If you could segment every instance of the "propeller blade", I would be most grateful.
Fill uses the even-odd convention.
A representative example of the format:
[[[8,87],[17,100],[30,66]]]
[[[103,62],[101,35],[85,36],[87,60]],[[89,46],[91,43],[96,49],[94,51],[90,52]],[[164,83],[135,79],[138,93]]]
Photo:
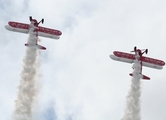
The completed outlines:
[[[146,55],[148,53],[148,49],[146,49],[145,53],[146,51]]]
[[[136,45],[134,48],[134,51],[138,50],[137,49]]]
[[[44,19],[42,19],[42,25],[44,23]]]
[[[32,16],[29,16],[29,20],[32,21]]]

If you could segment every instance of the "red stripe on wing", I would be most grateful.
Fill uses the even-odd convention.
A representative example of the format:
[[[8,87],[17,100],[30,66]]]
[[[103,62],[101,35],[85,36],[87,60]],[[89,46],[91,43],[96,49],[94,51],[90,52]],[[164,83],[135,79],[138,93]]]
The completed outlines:
[[[135,55],[133,54],[123,52],[115,51],[113,52],[115,56],[122,58],[125,58],[133,60],[135,59]]]
[[[28,31],[29,27],[29,24],[22,23],[16,22],[8,22],[8,23],[11,27],[23,29],[27,29]]]
[[[143,56],[142,56],[141,60],[143,61],[141,62],[144,62],[156,65],[163,66],[165,65],[165,62],[161,60],[156,59]],[[122,52],[116,51],[112,52],[114,53],[114,55],[118,57],[125,58],[133,60],[135,59],[135,55],[133,54]]]
[[[150,63],[155,65],[164,66],[165,64],[165,62],[164,61],[152,58],[142,56],[142,62],[145,62]]]
[[[38,31],[41,32],[53,35],[59,36],[63,33],[61,31],[53,29],[42,27],[40,25]]]

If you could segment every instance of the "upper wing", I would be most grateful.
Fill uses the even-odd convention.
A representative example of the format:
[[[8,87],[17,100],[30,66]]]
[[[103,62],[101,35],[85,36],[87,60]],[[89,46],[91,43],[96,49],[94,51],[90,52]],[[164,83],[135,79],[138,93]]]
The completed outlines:
[[[16,22],[8,22],[9,25],[7,25],[4,27],[8,30],[16,32],[26,33],[26,35],[29,31],[29,24],[22,23]]]
[[[38,26],[38,35],[44,37],[55,39],[59,39],[61,34],[62,34],[61,31],[57,30],[44,27]],[[22,23],[16,22],[8,22],[9,25],[7,25],[4,27],[8,30],[16,32],[26,33],[26,35],[29,31],[29,24]]]
[[[125,53],[125,52],[114,51],[113,54],[115,55],[110,55],[110,59],[111,57],[114,61],[115,60],[128,63],[133,63],[135,58],[134,54]]]
[[[117,51],[114,51],[113,54],[115,55],[110,55],[110,58],[114,60],[128,63],[133,63],[135,58],[133,54],[126,53]]]
[[[142,57],[142,65],[144,66],[153,68],[158,69],[162,69],[165,64],[165,62],[161,60],[156,59],[143,56]]]
[[[158,69],[162,69],[165,64],[165,62],[161,60],[151,58],[143,56],[142,57],[142,65],[148,67]],[[110,57],[115,60],[129,63],[133,63],[135,59],[135,55],[133,54],[122,52],[116,51],[112,52],[115,54],[110,56]]]
[[[62,34],[62,32],[58,30],[48,28],[39,26],[38,29],[38,35],[44,37],[55,39],[59,39],[61,34]]]
[[[114,60],[128,63],[133,63],[134,61],[134,60],[126,58],[120,57],[118,57],[114,55],[110,55],[110,58]]]

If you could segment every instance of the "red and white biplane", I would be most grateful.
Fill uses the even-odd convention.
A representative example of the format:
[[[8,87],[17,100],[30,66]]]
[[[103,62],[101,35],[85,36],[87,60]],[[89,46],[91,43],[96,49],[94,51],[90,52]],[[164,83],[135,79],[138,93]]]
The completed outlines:
[[[37,40],[33,42],[33,44],[26,43],[25,46],[31,47],[35,47],[39,49],[45,50],[46,48],[42,46],[37,44],[38,38],[38,36],[50,38],[55,39],[59,39],[62,33],[61,31],[57,30],[44,27],[39,26],[40,23],[44,24],[42,23],[44,23],[44,19],[42,19],[39,23],[36,19],[32,19],[31,15],[29,18],[30,22],[30,24],[28,24],[17,22],[10,21],[9,20],[8,25],[5,26],[6,29],[10,31],[24,33],[28,34],[30,32],[30,28],[34,27],[32,28],[34,28],[33,32],[35,33],[37,39],[35,39]]]
[[[165,62],[161,60],[156,59],[143,56],[144,53],[148,54],[146,53],[148,53],[148,49],[142,50],[138,49],[135,47],[134,46],[134,51],[130,51],[133,52],[135,52],[135,54],[126,53],[124,52],[114,51],[113,54],[115,55],[110,55],[110,58],[114,60],[128,63],[134,63],[135,60],[138,60],[140,63],[141,67],[140,72],[142,80],[143,79],[150,80],[150,78],[148,76],[142,75],[142,66],[144,66],[157,69],[162,69],[165,64]],[[133,74],[131,73],[128,75],[133,76]]]

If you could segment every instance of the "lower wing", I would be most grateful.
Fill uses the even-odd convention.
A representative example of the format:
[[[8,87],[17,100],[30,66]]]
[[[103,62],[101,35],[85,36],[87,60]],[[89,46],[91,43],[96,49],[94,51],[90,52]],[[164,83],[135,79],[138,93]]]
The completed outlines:
[[[24,33],[28,34],[29,30],[27,29],[18,28],[12,27],[8,25],[6,25],[5,28],[10,31],[17,32]]]
[[[142,62],[142,64],[143,66],[153,68],[158,69],[162,69],[164,67],[159,65],[158,65],[146,62]]]
[[[38,35],[44,37],[55,39],[59,39],[62,33],[60,32],[62,31],[57,30],[44,27],[39,26],[38,29]]]
[[[42,37],[50,38],[55,39],[59,39],[60,37],[61,36],[53,35],[48,33],[42,32],[38,32],[38,35]]]
[[[143,56],[142,59],[142,65],[144,66],[153,68],[158,69],[162,69],[165,64],[165,62],[161,60],[156,59]]]
[[[25,33],[27,34],[29,31],[29,25],[24,23],[14,22],[11,21],[7,23],[9,24],[4,27],[7,29],[7,30],[16,32]]]

